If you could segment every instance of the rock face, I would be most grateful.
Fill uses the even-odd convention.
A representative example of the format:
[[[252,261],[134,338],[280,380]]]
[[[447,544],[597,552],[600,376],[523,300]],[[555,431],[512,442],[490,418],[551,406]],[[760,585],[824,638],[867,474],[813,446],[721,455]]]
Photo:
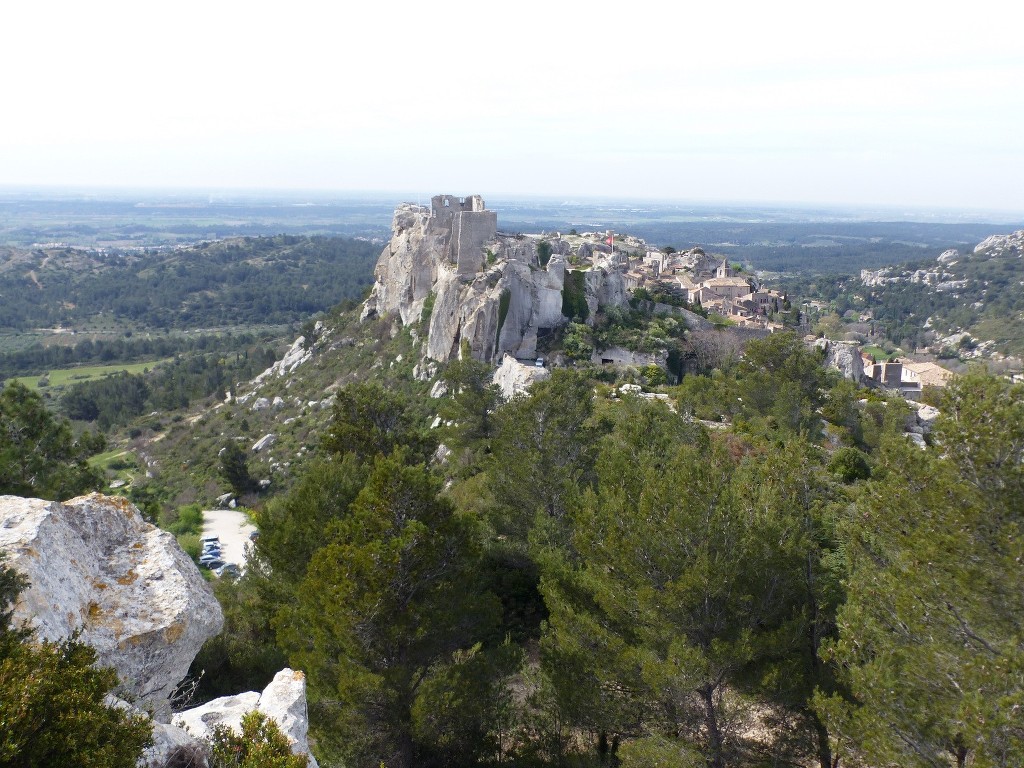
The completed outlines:
[[[999,256],[1014,255],[1019,258],[1024,257],[1024,230],[1018,230],[1010,234],[989,236],[974,248],[974,254],[985,253],[991,256]]]
[[[541,265],[535,237],[498,234],[495,214],[484,209],[482,200],[475,196],[462,201],[446,196],[434,197],[431,208],[409,204],[400,205],[394,214],[392,239],[381,254],[375,272],[376,282],[362,312],[363,319],[394,314],[406,325],[420,322],[430,298],[432,306],[423,357],[442,362],[458,357],[463,341],[468,342],[473,358],[490,362],[499,360],[505,353],[524,358],[536,357],[537,337],[569,322],[561,312],[567,267],[560,241],[554,241],[549,262]],[[618,305],[626,302],[624,277],[610,262],[597,258],[584,274],[582,291],[592,317],[599,305]],[[453,215],[445,212],[457,204],[461,207]]]
[[[819,339],[815,342],[815,346],[823,349],[825,353],[825,365],[836,369],[847,379],[859,384],[864,376],[864,367],[859,348],[856,344]]]
[[[0,496],[0,549],[7,552],[9,564],[26,576],[31,585],[22,593],[15,610],[15,619],[28,621],[40,639],[60,640],[80,629],[81,640],[97,650],[99,664],[116,668],[124,691],[143,709],[151,709],[156,720],[166,720],[170,715],[168,697],[186,672],[204,641],[221,630],[224,617],[211,589],[172,535],[144,521],[137,509],[123,498],[91,494],[62,503],[8,496]]]
[[[240,722],[243,715],[252,710],[257,710],[276,722],[291,744],[293,754],[307,753],[309,768],[316,768],[317,762],[310,753],[307,737],[308,729],[305,677],[302,673],[286,668],[278,673],[262,693],[250,692],[217,699],[174,716],[173,724],[197,739],[210,739],[215,727],[221,725],[240,731]]]
[[[550,378],[550,372],[547,368],[520,363],[513,357],[507,354],[503,356],[501,364],[494,374],[493,381],[500,389],[505,399],[510,399],[516,395],[527,391],[532,384],[538,381]]]

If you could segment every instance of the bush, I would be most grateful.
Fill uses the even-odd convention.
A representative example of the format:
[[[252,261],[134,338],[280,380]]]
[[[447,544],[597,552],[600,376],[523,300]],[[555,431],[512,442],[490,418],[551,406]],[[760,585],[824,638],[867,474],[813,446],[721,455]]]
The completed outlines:
[[[867,480],[871,474],[871,469],[866,455],[857,449],[850,447],[844,447],[836,451],[828,465],[828,470],[844,483],[850,483],[860,480]]]
[[[244,715],[241,720],[242,735],[224,726],[215,727],[211,751],[210,768],[306,768],[307,756],[292,754],[287,738],[272,719],[255,710]]]
[[[117,674],[112,668],[95,668],[96,652],[73,636],[62,641],[37,643],[28,631],[10,625],[12,606],[26,581],[4,563],[0,552],[0,725],[0,765],[44,768],[48,766],[73,766],[85,768],[134,768],[144,747],[150,743],[152,724],[147,717],[106,703],[106,696],[118,686]]]
[[[158,523],[160,527],[170,532],[176,536],[191,534],[198,536],[202,534],[203,516],[200,504],[190,504],[174,510],[168,510],[160,514]]]
[[[538,262],[542,268],[546,268],[552,254],[552,247],[549,241],[542,241],[537,244],[537,250]]]
[[[187,533],[177,536],[177,541],[179,545],[192,559],[197,560],[201,553],[201,540],[198,534]]]

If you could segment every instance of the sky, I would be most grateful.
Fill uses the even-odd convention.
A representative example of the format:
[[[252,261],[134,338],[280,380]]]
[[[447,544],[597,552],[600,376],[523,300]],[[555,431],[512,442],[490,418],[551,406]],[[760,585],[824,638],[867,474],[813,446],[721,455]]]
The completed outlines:
[[[289,2],[55,0],[48,3],[7,3],[0,13],[4,106],[0,123],[0,185],[110,186],[221,189],[395,190],[489,196],[525,195],[936,207],[1024,212],[1024,5],[1006,2],[713,3],[520,1],[513,3]]]

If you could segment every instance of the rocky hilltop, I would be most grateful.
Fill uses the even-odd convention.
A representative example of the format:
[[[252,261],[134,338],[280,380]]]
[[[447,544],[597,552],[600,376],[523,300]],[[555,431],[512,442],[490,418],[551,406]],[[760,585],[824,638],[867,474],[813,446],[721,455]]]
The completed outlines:
[[[889,324],[905,326],[898,337],[913,336],[907,330],[913,321],[921,331],[915,340],[917,347],[948,356],[954,355],[964,360],[979,359],[1005,361],[1011,370],[1019,370],[1024,352],[1024,300],[1020,285],[1024,282],[1024,229],[1010,233],[989,236],[967,252],[949,248],[931,261],[873,271],[861,270],[861,284],[868,289],[868,305],[878,318],[880,305],[888,314],[884,318]],[[892,308],[897,306],[903,315]]]
[[[623,274],[613,268],[611,257],[591,248],[588,268],[575,271],[566,266],[573,249],[563,239],[498,233],[496,213],[487,210],[479,195],[463,199],[442,195],[433,197],[430,207],[402,203],[395,211],[392,238],[382,252],[375,271],[375,284],[363,310],[363,318],[394,314],[407,326],[424,321],[429,311],[424,358],[443,362],[458,356],[462,342],[467,341],[473,357],[495,363],[506,353],[519,358],[536,357],[538,337],[570,321],[563,311],[563,293],[568,272],[580,276],[572,279],[592,315],[599,305],[623,304],[626,297]]]

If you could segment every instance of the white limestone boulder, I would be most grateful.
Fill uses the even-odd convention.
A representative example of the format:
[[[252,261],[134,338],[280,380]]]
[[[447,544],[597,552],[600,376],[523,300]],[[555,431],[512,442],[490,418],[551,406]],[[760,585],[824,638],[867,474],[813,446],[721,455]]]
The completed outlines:
[[[255,442],[251,448],[252,452],[260,452],[272,446],[277,441],[277,436],[272,433],[268,433]]]
[[[277,361],[257,376],[252,382],[254,388],[260,385],[269,379],[289,375],[312,358],[312,350],[308,349],[307,340],[304,336],[299,336],[281,359]],[[322,331],[322,324],[318,322],[317,329]]]
[[[14,619],[27,621],[40,639],[56,641],[81,631],[80,639],[97,650],[98,664],[115,668],[121,681],[121,693],[134,701],[139,708],[151,710],[155,719],[162,722],[171,716],[168,698],[177,683],[186,676],[189,666],[205,640],[221,631],[224,615],[208,584],[172,535],[146,522],[136,508],[123,498],[91,494],[62,503],[0,495],[0,550],[7,552],[8,563],[30,581],[15,607]]]
[[[495,372],[493,378],[493,383],[499,387],[503,397],[507,400],[518,394],[526,392],[535,382],[550,378],[550,372],[547,368],[518,362],[514,357],[507,354],[503,356],[501,364]]]
[[[306,753],[310,768],[317,768],[317,762],[310,752],[307,736],[308,732],[308,720],[305,675],[301,672],[285,668],[276,674],[273,680],[261,693],[249,692],[213,700],[201,706],[174,715],[173,725],[186,731],[196,739],[209,740],[217,726],[225,726],[240,732],[241,717],[255,709],[275,721],[288,740],[294,754]]]

